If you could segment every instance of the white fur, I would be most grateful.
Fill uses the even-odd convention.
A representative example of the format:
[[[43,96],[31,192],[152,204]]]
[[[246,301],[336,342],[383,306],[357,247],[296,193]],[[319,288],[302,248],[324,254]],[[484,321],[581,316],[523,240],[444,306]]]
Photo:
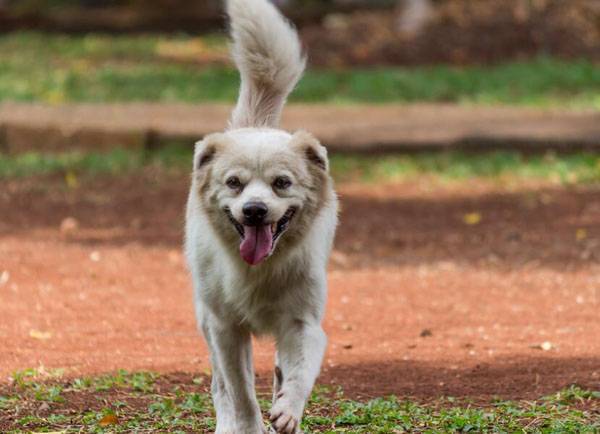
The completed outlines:
[[[241,88],[237,105],[232,115],[231,128],[256,127],[277,127],[287,97],[301,77],[305,67],[305,61],[296,32],[271,3],[265,0],[228,0],[227,5],[228,14],[231,18],[231,33],[234,43],[232,49],[234,60],[241,74]]]
[[[212,139],[208,138],[198,144],[194,158],[195,170],[187,206],[185,252],[193,280],[197,318],[210,350],[212,369],[212,393],[217,416],[216,433],[255,434],[266,432],[255,394],[251,341],[251,334],[269,334],[275,337],[277,348],[276,364],[283,376],[282,382],[276,378],[270,415],[272,430],[278,433],[297,433],[305,405],[319,372],[326,345],[326,337],[321,326],[327,295],[326,269],[337,222],[337,201],[329,181],[327,185],[327,198],[302,234],[299,242],[284,250],[275,247],[273,256],[253,268],[240,260],[239,253],[219,232],[207,208],[207,199],[199,193],[204,168],[197,168]],[[308,200],[310,190],[294,186],[284,194],[274,194],[269,182],[276,174],[287,173],[298,185],[310,178],[310,170],[317,170],[294,146],[295,135],[276,129],[285,99],[300,77],[304,66],[296,33],[267,0],[229,0],[228,5],[234,42],[233,52],[242,76],[240,98],[233,114],[230,129],[216,137],[224,146],[210,163],[214,209],[230,208],[235,218],[239,219],[240,208],[247,200],[261,200],[269,205],[269,217],[276,222],[290,205],[299,207],[301,213]],[[247,183],[245,190],[236,195],[223,184],[232,171]],[[326,162],[326,150],[317,143],[315,151]]]

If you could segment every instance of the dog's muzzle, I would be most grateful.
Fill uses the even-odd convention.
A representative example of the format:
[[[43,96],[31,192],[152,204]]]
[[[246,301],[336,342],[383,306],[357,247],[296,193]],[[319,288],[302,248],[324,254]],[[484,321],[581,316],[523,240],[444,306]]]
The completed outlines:
[[[270,223],[265,221],[265,218],[268,213],[268,208],[263,203],[257,202],[252,202],[245,205],[242,210],[244,217],[243,225],[234,217],[229,208],[223,210],[241,238],[240,253],[243,259],[250,265],[257,265],[273,253],[276,242],[289,227],[290,223],[298,210],[291,206],[282,217],[278,221]]]

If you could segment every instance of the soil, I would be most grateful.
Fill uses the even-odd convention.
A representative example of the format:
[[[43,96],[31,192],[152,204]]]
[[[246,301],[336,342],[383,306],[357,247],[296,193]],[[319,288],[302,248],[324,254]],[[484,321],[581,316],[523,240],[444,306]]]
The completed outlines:
[[[388,11],[358,12],[348,15],[331,15],[320,24],[307,27],[302,30],[303,39],[310,50],[310,59],[313,64],[323,66],[372,65],[406,65],[448,63],[460,65],[474,63],[491,63],[540,55],[550,55],[568,58],[586,58],[600,60],[600,4],[595,0],[502,0],[437,0],[432,3],[431,14],[419,31],[399,32],[400,14]]]
[[[555,391],[573,383],[600,391],[600,189],[592,187],[555,187],[547,185],[500,185],[478,182],[441,186],[426,180],[397,184],[340,184],[343,213],[329,273],[330,295],[325,323],[330,342],[319,382],[341,385],[350,397],[367,397],[392,393],[426,399],[439,396],[531,398]],[[78,188],[67,188],[62,177],[2,181],[0,200],[0,385],[16,370],[32,367],[65,368],[67,377],[121,369],[158,371],[184,382],[210,371],[206,347],[195,327],[190,284],[181,253],[183,211],[188,185],[188,176],[147,171],[137,175],[80,179]],[[273,346],[267,339],[257,342],[254,355],[261,385],[271,377]]]

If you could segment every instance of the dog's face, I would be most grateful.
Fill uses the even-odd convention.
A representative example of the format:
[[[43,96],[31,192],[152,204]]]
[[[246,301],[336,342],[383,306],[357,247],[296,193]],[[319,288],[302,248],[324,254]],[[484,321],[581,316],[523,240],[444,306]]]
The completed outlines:
[[[242,259],[251,265],[257,265],[276,252],[276,248],[284,249],[301,239],[327,198],[329,183],[327,155],[324,147],[308,133],[300,132],[293,135],[277,130],[240,129],[212,135],[199,142],[196,149],[194,174],[197,186],[196,191],[213,227],[227,244],[238,249]]]

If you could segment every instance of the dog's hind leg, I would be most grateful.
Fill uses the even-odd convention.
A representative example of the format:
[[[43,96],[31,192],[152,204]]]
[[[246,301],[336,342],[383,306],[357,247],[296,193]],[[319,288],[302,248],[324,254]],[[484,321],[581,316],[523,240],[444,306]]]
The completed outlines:
[[[319,372],[326,345],[326,337],[320,325],[298,320],[290,320],[276,338],[277,342],[277,357],[282,376],[282,383],[279,390],[274,397],[273,405],[270,411],[270,419],[276,433],[295,434],[300,432],[299,427],[306,402],[311,392]]]

